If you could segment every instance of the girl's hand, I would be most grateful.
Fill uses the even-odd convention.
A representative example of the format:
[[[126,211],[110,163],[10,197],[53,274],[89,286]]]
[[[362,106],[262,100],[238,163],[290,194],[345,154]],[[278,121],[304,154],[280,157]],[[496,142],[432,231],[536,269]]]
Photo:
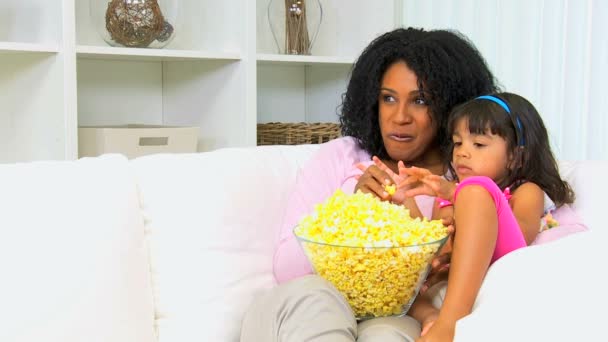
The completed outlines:
[[[453,183],[448,181],[441,176],[432,174],[429,170],[417,167],[403,168],[400,167],[399,172],[401,174],[405,174],[409,176],[401,182],[397,183],[397,188],[408,187],[410,188],[405,191],[405,196],[410,197],[425,194],[423,195],[437,196],[452,201],[456,185]]]
[[[421,323],[421,336],[425,336],[438,318],[439,314],[438,310],[428,315]]]
[[[429,328],[425,332],[423,324],[423,331],[420,338],[415,341],[418,342],[453,342],[455,330],[455,323],[445,322],[438,318],[434,322],[430,324]]]

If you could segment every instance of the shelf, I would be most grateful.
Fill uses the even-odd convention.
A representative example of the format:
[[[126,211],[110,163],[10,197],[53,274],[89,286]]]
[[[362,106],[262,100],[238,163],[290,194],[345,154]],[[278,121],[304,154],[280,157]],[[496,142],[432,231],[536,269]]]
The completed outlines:
[[[192,50],[151,49],[141,48],[130,48],[103,46],[78,45],[76,48],[77,54],[79,58],[90,59],[116,60],[139,61],[169,61],[192,60],[203,60],[207,59],[220,60],[237,61],[241,59],[240,53],[220,53]]]
[[[47,44],[25,43],[9,42],[0,42],[0,54],[24,54],[22,53],[33,54],[37,53],[46,54],[53,54],[59,52],[58,46],[51,45]]]
[[[335,65],[351,65],[355,62],[355,57],[323,56],[290,55],[274,54],[257,54],[257,58],[258,64],[268,64],[291,65],[295,64],[310,65],[332,64]]]

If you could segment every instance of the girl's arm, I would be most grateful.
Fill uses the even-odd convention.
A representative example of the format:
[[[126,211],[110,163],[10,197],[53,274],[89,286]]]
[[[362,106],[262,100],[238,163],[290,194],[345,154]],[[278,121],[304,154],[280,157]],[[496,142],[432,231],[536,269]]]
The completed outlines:
[[[533,242],[539,232],[540,222],[540,218],[542,217],[544,208],[544,192],[539,186],[531,182],[526,182],[517,188],[513,193],[509,203],[516,219],[524,236],[525,240],[528,245]]]

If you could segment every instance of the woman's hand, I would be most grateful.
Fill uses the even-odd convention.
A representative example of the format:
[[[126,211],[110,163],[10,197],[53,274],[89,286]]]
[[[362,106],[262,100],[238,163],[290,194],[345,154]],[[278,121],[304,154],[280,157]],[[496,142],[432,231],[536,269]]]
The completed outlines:
[[[447,251],[442,251],[438,256],[434,257],[431,263],[431,269],[423,285],[420,290],[420,293],[423,294],[436,284],[448,280],[448,278],[451,260],[451,250]],[[447,241],[451,241],[451,239]]]
[[[451,206],[441,208],[434,208],[439,211],[439,217],[441,218],[443,225],[447,227],[449,238],[443,246],[438,255],[434,257],[431,263],[431,269],[420,291],[422,293],[423,293],[436,284],[443,281],[447,281],[450,267],[452,247],[455,229],[453,214],[453,207]]]
[[[355,187],[355,192],[360,191],[364,193],[370,193],[383,200],[387,200],[390,199],[390,195],[387,191],[385,187],[396,183],[394,181],[388,173],[376,165],[371,165],[367,167],[361,164],[357,164],[356,167],[360,169],[363,173],[362,175],[358,177],[358,181]],[[380,163],[384,164],[380,160]]]
[[[367,167],[361,164],[356,165],[360,170],[364,172],[359,178],[354,191],[360,190],[365,193],[371,193],[383,200],[390,200],[395,203],[403,204],[405,200],[405,192],[408,188],[395,189],[395,193],[389,194],[386,188],[388,186],[395,186],[404,181],[407,175],[403,174],[397,174],[378,158],[374,155],[372,158],[374,165]],[[397,164],[404,167],[401,161]]]

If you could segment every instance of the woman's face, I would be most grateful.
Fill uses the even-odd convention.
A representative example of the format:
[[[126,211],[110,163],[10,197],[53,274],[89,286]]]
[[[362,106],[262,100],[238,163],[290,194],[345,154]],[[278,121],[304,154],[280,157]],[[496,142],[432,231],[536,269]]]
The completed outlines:
[[[382,78],[379,99],[379,124],[384,145],[388,154],[393,161],[403,160],[406,165],[426,166],[430,163],[435,163],[440,160],[438,148],[436,148],[435,140],[438,128],[431,118],[429,106],[421,96],[416,75],[404,62],[398,61],[389,66]]]

